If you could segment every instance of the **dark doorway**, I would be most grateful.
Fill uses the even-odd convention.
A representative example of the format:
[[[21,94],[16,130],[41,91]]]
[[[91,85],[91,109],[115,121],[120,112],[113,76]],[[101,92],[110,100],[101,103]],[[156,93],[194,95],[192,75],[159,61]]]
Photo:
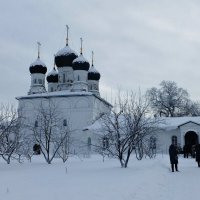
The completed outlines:
[[[35,144],[33,147],[33,151],[35,155],[40,155],[41,151],[41,148],[39,144]]]
[[[185,145],[192,147],[194,145],[198,144],[199,143],[198,140],[198,136],[194,131],[190,131],[186,133],[185,136]]]

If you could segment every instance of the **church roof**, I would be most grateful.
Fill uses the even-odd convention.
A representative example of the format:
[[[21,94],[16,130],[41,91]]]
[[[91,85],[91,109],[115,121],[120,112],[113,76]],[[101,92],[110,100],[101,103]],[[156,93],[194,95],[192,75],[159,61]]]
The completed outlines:
[[[88,71],[90,66],[89,62],[88,62],[86,58],[85,60],[85,57],[81,54],[80,56],[73,60],[72,64],[73,68],[73,70],[83,70]]]
[[[112,105],[104,99],[96,95],[91,92],[84,92],[86,91],[80,92],[72,92],[69,90],[64,90],[62,91],[48,92],[44,93],[40,93],[34,94],[23,96],[16,97],[17,100],[25,99],[29,99],[44,98],[62,97],[66,97],[83,96],[93,96],[97,98],[101,101],[102,101],[109,106],[112,107]]]
[[[48,83],[58,83],[58,73],[55,68],[55,67],[51,70],[53,71],[50,71],[47,75],[46,79]]]
[[[62,49],[57,52],[55,56],[55,62],[57,67],[72,66],[72,63],[75,58],[77,58],[78,55],[77,55],[75,51],[73,51],[68,45],[66,46]]]
[[[99,80],[100,78],[100,73],[96,70],[94,66],[92,65],[89,70],[88,73],[88,80]]]
[[[66,46],[57,52],[55,56],[68,56],[66,55],[74,54],[78,56],[74,50],[72,50],[68,45]]]
[[[47,72],[47,68],[45,64],[43,64],[45,63],[41,61],[39,57],[30,65],[29,71],[31,71],[29,72],[33,74],[34,73],[40,73],[45,74]]]
[[[179,127],[183,126],[189,123],[192,123],[200,126],[200,123],[197,123],[192,121],[188,121],[188,122],[182,124],[177,127]]]
[[[196,117],[190,117],[186,116],[184,117],[162,117],[161,120],[162,121],[159,126],[160,128],[167,129],[174,129],[179,128],[179,127],[184,125],[190,122],[195,124],[200,125],[200,116]]]
[[[172,130],[189,123],[193,123],[197,125],[200,125],[200,116],[198,117],[161,117],[158,121],[158,127],[162,129],[168,130]],[[93,123],[93,124],[88,126],[83,129],[84,131],[89,130],[95,130],[101,132],[102,128],[103,128],[101,124],[100,120],[98,120]]]

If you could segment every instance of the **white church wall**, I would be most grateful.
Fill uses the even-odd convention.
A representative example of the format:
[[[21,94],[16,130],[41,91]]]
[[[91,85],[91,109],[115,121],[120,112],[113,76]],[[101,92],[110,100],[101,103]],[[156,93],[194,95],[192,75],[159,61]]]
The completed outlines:
[[[180,131],[177,127],[176,129],[169,130],[165,129],[161,129],[156,133],[157,143],[157,151],[160,153],[168,153],[169,146],[171,145],[172,141],[172,136],[177,136],[177,143],[179,144],[181,142],[181,138]]]
[[[194,131],[198,136],[199,140],[200,138],[200,125],[190,122],[185,124],[181,126],[180,125],[181,138],[181,142],[184,146],[185,140],[185,134],[190,131]]]
[[[96,120],[98,116],[99,117],[101,114],[105,113],[104,114],[106,113],[110,113],[111,109],[111,105],[106,104],[104,103],[99,99],[93,96],[92,101],[93,99],[93,120]]]
[[[73,71],[72,67],[68,66],[70,67],[67,66],[65,67],[58,68],[58,90],[65,90],[70,89],[73,83],[74,79]]]
[[[92,123],[92,96],[85,97],[80,96],[79,98],[75,97],[64,97],[52,97],[51,100],[60,111],[61,115],[61,118],[65,119],[69,122],[72,129],[80,129]],[[47,99],[43,98],[34,98],[32,99],[26,99],[20,100],[19,107],[19,109],[23,108],[23,115],[28,119],[26,120],[31,119],[33,122],[35,118],[36,120],[37,112],[40,108],[42,103],[45,107]]]

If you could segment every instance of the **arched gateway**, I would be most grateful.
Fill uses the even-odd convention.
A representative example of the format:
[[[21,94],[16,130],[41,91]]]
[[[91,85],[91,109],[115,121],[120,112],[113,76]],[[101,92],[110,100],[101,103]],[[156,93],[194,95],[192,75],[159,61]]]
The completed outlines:
[[[188,131],[185,135],[185,145],[192,147],[194,145],[198,144],[199,143],[199,139],[197,134],[195,133],[197,132],[192,131]]]

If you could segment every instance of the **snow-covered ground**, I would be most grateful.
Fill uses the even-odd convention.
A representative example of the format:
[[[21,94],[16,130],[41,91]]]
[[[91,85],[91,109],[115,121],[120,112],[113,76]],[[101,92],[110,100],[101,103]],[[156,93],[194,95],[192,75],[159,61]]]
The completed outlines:
[[[159,155],[154,159],[143,159],[142,161],[138,161],[133,158],[130,162],[128,169],[121,169],[117,160],[111,159],[107,159],[103,162],[100,156],[93,156],[90,158],[78,159],[80,158],[71,158],[66,165],[59,161],[55,161],[50,165],[46,164],[41,158],[35,157],[31,163],[26,162],[22,164],[12,163],[10,165],[0,162],[0,200],[187,200],[198,199],[200,187],[200,168],[198,168],[194,159],[185,159],[181,157],[179,159],[179,168],[180,172],[176,172],[172,173],[170,170],[169,159],[167,155]]]

